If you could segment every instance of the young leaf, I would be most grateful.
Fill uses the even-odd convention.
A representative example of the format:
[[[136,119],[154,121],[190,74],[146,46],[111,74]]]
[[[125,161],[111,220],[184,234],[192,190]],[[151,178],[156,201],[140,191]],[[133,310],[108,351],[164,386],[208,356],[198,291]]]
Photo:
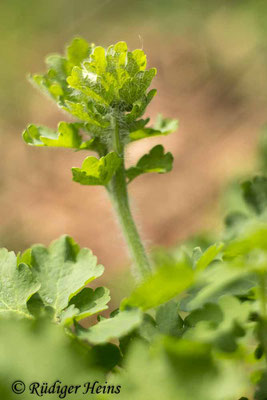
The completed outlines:
[[[60,317],[62,323],[66,325],[72,324],[74,319],[78,321],[87,317],[95,314],[99,312],[103,311],[108,308],[107,304],[110,300],[109,290],[103,287],[100,287],[94,290],[90,288],[85,288],[70,300],[68,308],[63,311]]]
[[[131,141],[133,141],[145,138],[162,135],[167,135],[176,131],[178,127],[178,121],[173,119],[167,118],[163,118],[161,114],[159,114],[155,123],[153,127],[144,127],[137,130],[132,131],[129,136],[130,136]]]
[[[199,258],[196,263],[196,265],[195,267],[197,271],[201,271],[205,269],[216,257],[221,251],[223,249],[224,245],[223,243],[215,243],[215,244],[209,247],[205,251]]]
[[[112,318],[104,319],[98,323],[87,330],[80,328],[82,327],[76,326],[77,330],[78,329],[77,333],[80,338],[87,340],[91,343],[95,344],[99,344],[107,342],[113,339],[117,339],[126,335],[132,331],[140,325],[142,321],[142,313],[138,310],[134,309],[120,312]]]
[[[133,104],[137,102],[148,89],[153,79],[157,72],[155,68],[144,71],[140,71],[132,78],[127,79],[123,85],[119,90],[119,94],[122,100],[126,102],[126,104]]]
[[[156,93],[155,89],[149,90],[150,85],[156,73],[156,68],[146,69],[146,56],[142,50],[129,51],[125,42],[119,42],[107,49],[93,44],[88,44],[83,38],[75,38],[67,48],[66,55],[62,56],[55,54],[47,58],[48,72],[42,75],[34,75],[30,80],[55,101],[60,108],[68,112],[85,124],[91,136],[100,138],[100,147],[107,148],[107,143],[112,143],[111,133],[114,117],[119,127],[119,138],[123,145],[143,137],[153,136],[161,134],[165,135],[176,129],[177,125],[175,121],[158,117],[154,128],[146,128],[138,119],[142,117],[148,105]],[[71,133],[62,132],[56,133],[46,128],[30,125],[23,134],[24,139],[28,144],[71,147],[79,150],[81,143],[80,137],[75,132]],[[93,149],[88,143],[89,148],[84,143],[82,148]],[[100,156],[106,153],[106,151],[99,151]]]
[[[133,291],[129,298],[127,298],[122,302],[121,307],[124,308],[128,306],[133,307],[139,307],[144,311],[158,306],[170,300],[184,291],[193,283],[194,277],[194,272],[186,263],[182,262],[174,265],[166,265],[160,268],[149,278]]]
[[[40,146],[57,147],[72,148],[76,150],[91,150],[101,154],[103,151],[103,147],[97,137],[93,137],[93,138],[84,142],[81,135],[79,132],[80,127],[87,130],[87,124],[72,123],[60,122],[58,126],[57,132],[44,126],[36,126],[32,124],[28,126],[26,130],[24,130],[23,135],[23,139],[27,144],[42,147]]]
[[[27,302],[33,294],[37,292],[40,287],[40,285],[33,275],[28,265],[21,263],[17,264],[17,258],[14,252],[9,252],[5,249],[0,249],[0,315],[4,317],[9,317],[11,316],[23,318],[32,318],[26,306]]]
[[[64,122],[60,122],[58,126],[58,133],[46,127],[42,126],[36,126],[32,124],[28,126],[26,130],[23,133],[23,138],[25,142],[31,145],[40,146],[58,147],[62,147],[78,149],[81,147],[82,139],[79,133],[79,128],[78,124],[68,123]]]
[[[151,172],[164,173],[171,171],[172,168],[173,158],[172,154],[169,152],[164,154],[164,149],[162,145],[158,145],[153,147],[151,151],[147,154],[142,157],[138,162],[135,167],[131,167],[126,171],[126,175],[128,179],[128,182],[130,182],[138,176],[142,174]]]
[[[98,277],[102,275],[104,269],[102,265],[97,265],[97,260],[90,250],[85,248],[80,250],[77,244],[68,236],[63,236],[55,241],[47,248],[42,245],[36,245],[32,247],[32,268],[33,276],[40,282],[41,286],[38,292],[45,306],[51,306],[55,311],[55,316],[59,317],[60,313],[67,307],[70,299],[74,296],[87,284]]]
[[[80,65],[85,59],[89,57],[91,50],[91,49],[87,41],[80,37],[75,37],[72,41],[67,47],[66,52],[68,61],[73,65]]]
[[[73,180],[83,185],[107,185],[110,180],[120,165],[121,163],[121,158],[114,152],[110,152],[105,156],[98,159],[94,157],[90,156],[85,159],[82,165],[82,168],[72,168]]]

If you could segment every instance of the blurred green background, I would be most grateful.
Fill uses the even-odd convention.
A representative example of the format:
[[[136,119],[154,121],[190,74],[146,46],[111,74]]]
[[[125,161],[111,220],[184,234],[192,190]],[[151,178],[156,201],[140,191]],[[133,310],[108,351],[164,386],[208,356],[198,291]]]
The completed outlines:
[[[102,188],[85,188],[71,182],[70,167],[80,166],[85,153],[74,153],[64,150],[39,149],[27,147],[21,140],[21,132],[29,122],[55,127],[58,121],[68,119],[26,81],[27,73],[44,71],[44,59],[47,54],[64,51],[65,44],[75,35],[80,35],[89,41],[105,46],[124,39],[131,49],[143,47],[148,56],[149,65],[159,69],[155,84],[159,92],[148,113],[154,119],[159,111],[166,116],[180,118],[180,131],[159,141],[175,155],[174,171],[167,175],[151,175],[140,178],[130,187],[134,210],[149,248],[157,245],[172,246],[201,231],[218,230],[221,224],[220,196],[230,178],[242,172],[246,173],[256,169],[255,152],[260,130],[266,120],[267,86],[267,2],[263,0],[133,0],[129,2],[122,0],[2,0],[0,4],[0,38],[1,52],[0,75],[1,82],[0,101],[0,139],[1,143],[0,210],[1,218],[0,245],[19,251],[36,242],[48,243],[64,232],[72,235],[81,245],[90,247],[106,267],[106,274],[115,273],[129,261],[120,232],[113,219],[113,213]],[[153,139],[132,146],[126,159],[129,164],[135,161],[158,141]]]

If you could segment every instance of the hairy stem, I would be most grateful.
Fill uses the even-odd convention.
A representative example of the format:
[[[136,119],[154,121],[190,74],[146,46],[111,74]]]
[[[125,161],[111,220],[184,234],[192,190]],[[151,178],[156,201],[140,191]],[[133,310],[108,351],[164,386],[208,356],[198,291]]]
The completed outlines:
[[[117,214],[127,244],[134,264],[134,275],[139,279],[143,279],[149,275],[151,271],[150,264],[143,244],[132,216],[129,204],[127,188],[125,176],[124,166],[122,165],[111,180],[109,187],[109,191],[113,205]]]
[[[151,271],[150,263],[143,244],[134,221],[130,208],[129,203],[128,193],[125,173],[125,169],[123,155],[123,147],[120,141],[119,130],[117,121],[114,117],[113,124],[113,138],[112,147],[122,158],[122,163],[121,165],[113,177],[107,188],[120,223],[131,256],[133,261],[134,270],[133,270],[135,278],[141,280],[150,275]]]

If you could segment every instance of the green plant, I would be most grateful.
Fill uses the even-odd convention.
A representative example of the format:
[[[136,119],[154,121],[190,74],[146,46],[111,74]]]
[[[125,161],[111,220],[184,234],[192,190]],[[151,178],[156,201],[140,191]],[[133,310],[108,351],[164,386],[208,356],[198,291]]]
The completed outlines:
[[[58,132],[30,125],[23,134],[25,142],[39,146],[62,146],[77,149],[93,149],[101,158],[87,157],[82,167],[73,169],[73,179],[82,184],[100,184],[106,187],[114,203],[136,266],[142,279],[121,305],[106,318],[98,314],[106,309],[110,298],[108,289],[101,287],[94,289],[86,286],[104,272],[89,249],[81,249],[69,236],[63,236],[47,247],[38,244],[18,255],[3,248],[0,252],[0,393],[4,399],[13,399],[10,387],[14,380],[21,379],[27,384],[27,390],[20,398],[27,399],[34,380],[36,388],[30,393],[32,397],[81,398],[82,392],[98,399],[118,398],[136,400],[150,399],[211,400],[267,399],[267,339],[267,211],[266,178],[262,176],[243,183],[241,187],[246,210],[226,217],[226,226],[219,241],[205,248],[185,246],[173,251],[162,251],[154,257],[156,269],[152,271],[130,214],[126,184],[144,172],[166,172],[171,169],[172,156],[157,145],[134,166],[126,170],[123,159],[125,146],[133,140],[170,132],[177,123],[160,119],[155,128],[146,128],[147,120],[140,119],[153,93],[147,91],[155,70],[145,71],[145,57],[142,51],[126,52],[126,44],[120,43],[105,50],[98,47],[91,47],[81,39],[75,39],[68,49],[66,58],[55,56],[49,58],[49,72],[45,75],[31,78],[44,90],[83,122],[59,123]],[[97,314],[97,321],[86,326],[79,321]],[[82,139],[81,130],[91,135],[89,140]]]
[[[142,119],[143,114],[156,93],[156,89],[148,90],[153,78],[156,74],[156,68],[146,69],[146,56],[142,50],[128,51],[126,42],[120,42],[110,47],[106,50],[102,47],[91,45],[81,38],[75,38],[67,48],[65,57],[54,55],[47,58],[48,72],[43,75],[35,75],[30,78],[38,87],[56,101],[58,106],[79,120],[73,123],[60,122],[56,132],[42,126],[29,125],[22,135],[27,144],[38,146],[69,147],[78,150],[84,149],[96,151],[100,159],[90,156],[85,159],[81,168],[72,168],[73,180],[83,185],[103,185],[107,190],[119,218],[128,247],[134,263],[136,277],[145,278],[151,271],[150,263],[134,222],[132,216],[129,205],[127,185],[138,176],[147,172],[165,173],[171,170],[173,158],[170,152],[165,154],[162,145],[156,146],[147,154],[140,159],[136,166],[126,169],[124,161],[125,147],[132,142],[144,138],[160,135],[166,135],[177,129],[177,121],[166,119],[159,116],[153,128],[147,126],[150,118]]]

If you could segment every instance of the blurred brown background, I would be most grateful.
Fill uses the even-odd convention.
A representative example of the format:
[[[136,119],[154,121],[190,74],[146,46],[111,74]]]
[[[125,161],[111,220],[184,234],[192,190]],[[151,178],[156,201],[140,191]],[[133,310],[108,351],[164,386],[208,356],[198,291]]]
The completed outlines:
[[[65,44],[75,35],[80,35],[97,44],[105,46],[124,39],[131,49],[143,47],[148,56],[149,66],[154,66],[159,70],[154,84],[159,93],[147,112],[153,120],[160,111],[164,116],[178,118],[180,122],[179,132],[165,138],[141,141],[128,149],[127,162],[132,163],[159,141],[175,155],[174,171],[166,175],[148,174],[137,179],[130,187],[133,209],[148,247],[174,245],[196,233],[211,229],[216,231],[220,227],[222,211],[219,206],[220,194],[228,180],[240,171],[248,171],[254,168],[255,151],[260,129],[266,120],[267,84],[267,48],[266,44],[267,22],[267,1],[177,0],[134,0],[130,2],[119,0],[45,0],[2,0],[0,6],[1,82],[0,105],[0,139],[1,143],[0,210],[1,219],[0,236],[1,246],[19,251],[36,242],[48,243],[63,233],[68,233],[82,246],[90,247],[106,267],[106,274],[120,270],[128,263],[127,253],[110,205],[103,188],[79,186],[71,181],[71,166],[80,166],[86,154],[57,149],[33,148],[26,146],[21,139],[21,132],[29,122],[47,125],[54,129],[58,122],[67,118],[46,98],[29,85],[26,79],[27,73],[44,71],[44,57],[50,52],[63,52]]]

